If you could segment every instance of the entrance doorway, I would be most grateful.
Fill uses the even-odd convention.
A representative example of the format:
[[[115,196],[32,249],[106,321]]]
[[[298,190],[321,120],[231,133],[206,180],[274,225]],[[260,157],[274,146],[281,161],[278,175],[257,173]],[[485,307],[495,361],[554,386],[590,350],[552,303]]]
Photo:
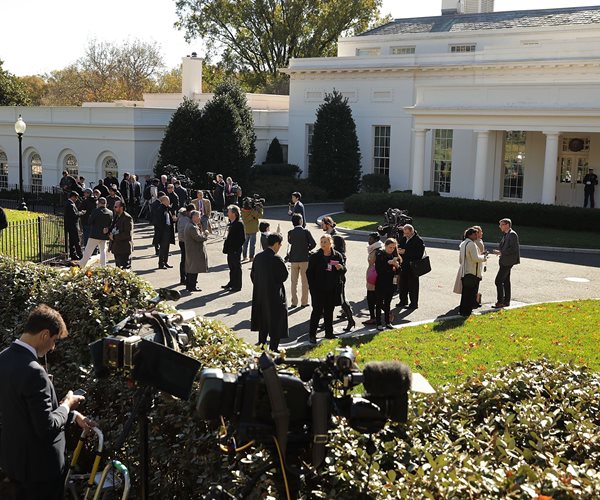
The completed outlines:
[[[585,138],[563,137],[561,151],[558,158],[558,178],[556,196],[556,204],[567,206],[582,206],[584,198],[584,192],[583,179],[588,172],[589,168],[589,138]]]

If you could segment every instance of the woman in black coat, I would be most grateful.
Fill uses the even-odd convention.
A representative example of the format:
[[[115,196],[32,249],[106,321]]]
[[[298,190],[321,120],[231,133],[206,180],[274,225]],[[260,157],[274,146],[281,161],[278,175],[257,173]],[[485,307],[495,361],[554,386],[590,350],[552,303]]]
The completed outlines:
[[[381,310],[383,309],[384,315],[385,327],[389,329],[393,328],[390,319],[390,306],[392,298],[397,286],[394,281],[399,271],[402,261],[397,252],[397,240],[390,238],[385,241],[384,249],[378,251],[376,255],[375,266],[377,273],[377,280],[375,285],[376,297],[376,323],[378,331],[385,329],[381,324]]]
[[[319,319],[323,315],[325,328],[325,338],[335,338],[333,331],[333,311],[336,305],[340,305],[342,301],[342,279],[346,271],[343,255],[333,249],[333,238],[329,235],[323,235],[320,239],[320,250],[310,256],[307,271],[307,275],[312,302],[312,310],[309,331],[309,339],[310,343],[316,343],[316,335]]]

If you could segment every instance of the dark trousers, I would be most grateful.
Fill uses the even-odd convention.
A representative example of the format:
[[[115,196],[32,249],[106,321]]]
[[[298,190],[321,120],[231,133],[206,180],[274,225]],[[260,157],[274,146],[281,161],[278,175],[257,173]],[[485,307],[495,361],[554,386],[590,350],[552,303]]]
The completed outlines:
[[[510,278],[512,266],[506,266],[500,265],[498,272],[495,279],[495,283],[497,290],[497,303],[503,303],[508,304],[511,299],[511,285]]]
[[[185,263],[186,256],[185,247],[185,246],[184,242],[180,241],[179,242],[179,246],[181,251],[180,272],[180,280],[183,284],[186,280]]]
[[[64,484],[65,478],[63,474],[61,476],[53,480],[41,482],[14,483],[15,487],[15,492],[14,500],[63,500],[64,496]]]
[[[191,291],[196,289],[197,285],[198,273],[188,273],[185,275],[186,285],[186,289]]]
[[[384,317],[384,323],[389,325],[390,321],[390,308],[392,299],[395,289],[393,288],[384,289],[376,290],[376,296],[375,317],[377,325],[381,324],[381,312],[383,309]]]
[[[268,329],[262,328],[259,331],[258,339],[260,344],[264,344],[267,342],[267,338],[269,338],[269,350],[274,351],[278,350],[278,348],[280,339],[278,334],[276,335],[269,335]]]
[[[311,295],[312,309],[310,320],[309,334],[310,338],[315,338],[320,318],[323,317],[325,333],[326,337],[333,337],[333,314],[335,306],[334,293],[322,293],[318,295]]]
[[[472,275],[466,275],[462,279],[462,288],[461,299],[459,309],[459,314],[463,316],[468,316],[471,314],[476,302],[476,296],[480,280],[476,276]]]
[[[168,263],[169,252],[171,241],[171,235],[169,231],[165,230],[160,239],[159,246],[159,266]]]
[[[71,259],[80,259],[83,255],[82,250],[80,245],[79,234],[77,227],[73,228],[69,227],[65,228],[66,234],[68,238],[69,251],[69,255]]]
[[[401,268],[400,283],[400,303],[404,304],[408,304],[408,299],[410,296],[410,304],[414,306],[418,306],[419,292],[419,277],[413,273],[409,266]]]
[[[349,322],[350,323],[354,322],[353,321],[353,313],[351,307],[347,301],[345,295],[345,281],[342,285],[342,299],[341,308]]]
[[[372,290],[373,291],[369,290],[367,292],[367,302],[369,310],[370,318],[371,319],[375,319],[376,303],[376,291]]]
[[[242,285],[242,277],[241,254],[242,254],[241,249],[227,253],[227,262],[229,269],[229,286],[233,289],[241,289]]]
[[[118,267],[122,269],[127,269],[131,267],[130,260],[130,254],[114,254],[115,262],[116,267]]]
[[[588,200],[589,200],[590,206],[591,208],[595,208],[595,202],[594,191],[590,191],[584,190],[584,203],[583,207],[586,208],[588,204]]]

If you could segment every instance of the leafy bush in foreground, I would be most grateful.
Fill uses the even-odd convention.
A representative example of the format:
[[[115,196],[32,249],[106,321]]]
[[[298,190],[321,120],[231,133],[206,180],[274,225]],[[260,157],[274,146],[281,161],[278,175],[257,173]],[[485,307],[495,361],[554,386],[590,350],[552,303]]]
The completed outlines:
[[[412,396],[408,425],[389,425],[375,437],[368,453],[368,438],[357,433],[341,421],[332,433],[324,473],[305,486],[302,498],[360,498],[413,498],[600,498],[600,374],[585,368],[541,361],[513,364],[498,372],[470,378],[461,385],[442,387],[435,396]],[[39,265],[20,263],[0,257],[0,348],[6,346],[29,309],[42,300],[60,310],[68,320],[70,336],[49,359],[59,396],[67,389],[81,387],[89,392],[83,410],[98,420],[109,444],[115,442],[131,409],[133,390],[118,376],[98,381],[92,379],[86,343],[102,336],[135,307],[144,307],[152,293],[149,285],[133,274],[109,267],[71,274]],[[231,466],[217,448],[217,429],[194,418],[194,397],[189,403],[159,396],[152,411],[150,433],[152,498],[200,499],[211,485],[220,484],[234,493],[266,460],[263,450],[253,449]],[[253,351],[220,323],[198,319],[194,321],[196,331],[189,353],[203,364],[232,371],[242,368]],[[137,432],[133,432],[119,455],[137,478]],[[266,476],[256,489],[254,499],[273,492],[272,478]]]

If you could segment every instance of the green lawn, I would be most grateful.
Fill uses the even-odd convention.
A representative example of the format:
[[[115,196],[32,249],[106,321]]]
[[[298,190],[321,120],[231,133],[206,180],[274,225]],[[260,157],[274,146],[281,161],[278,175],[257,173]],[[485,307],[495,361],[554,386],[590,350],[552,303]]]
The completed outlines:
[[[520,226],[515,222],[514,229],[518,232],[521,244],[532,245],[596,249],[600,248],[600,233],[590,232],[561,230],[538,227]],[[467,221],[449,220],[415,217],[415,227],[421,236],[429,237],[455,239],[462,239],[462,235],[465,229],[476,223],[484,229],[484,241],[495,242],[500,240],[501,235],[497,224],[485,223],[480,223],[476,220]],[[344,213],[332,216],[340,227],[344,228],[372,231],[383,222],[383,216],[359,214]]]
[[[516,361],[534,360],[544,357],[556,361],[583,364],[600,371],[600,300],[587,300],[570,302],[535,305],[512,310],[503,310],[462,320],[454,320],[381,332],[363,337],[323,341],[316,347],[304,352],[308,358],[322,357],[337,347],[352,346],[357,353],[357,360],[360,366],[369,361],[398,360],[407,364],[414,371],[423,374],[434,386],[461,381],[467,376],[492,370]]]
[[[0,253],[22,260],[37,261],[50,259],[64,250],[64,231],[61,218],[35,212],[5,209],[9,224],[14,225],[3,231],[0,237]],[[24,223],[28,221],[37,221],[39,217],[43,217],[42,228],[42,245],[40,257],[39,232],[39,227],[37,223],[14,227],[15,224]]]

